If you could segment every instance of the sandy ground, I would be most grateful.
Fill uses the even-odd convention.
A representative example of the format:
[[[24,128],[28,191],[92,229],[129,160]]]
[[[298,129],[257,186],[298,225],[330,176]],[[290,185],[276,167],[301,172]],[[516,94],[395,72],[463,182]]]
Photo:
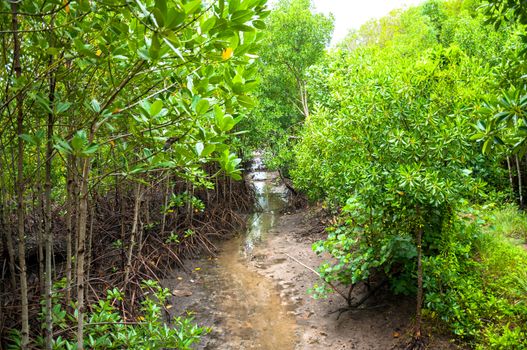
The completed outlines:
[[[327,299],[315,300],[306,291],[318,281],[318,276],[303,265],[316,269],[323,260],[311,251],[312,243],[324,237],[318,228],[320,225],[318,214],[308,209],[282,215],[269,233],[267,239],[255,247],[252,256],[243,261],[248,270],[260,280],[253,283],[265,283],[265,288],[271,294],[278,294],[286,314],[276,314],[275,318],[280,320],[274,327],[293,327],[285,331],[294,333],[294,345],[287,348],[300,350],[330,349],[377,349],[382,350],[403,348],[410,338],[414,312],[414,299],[389,295],[388,291],[380,291],[364,305],[365,309],[344,313],[339,317],[335,311],[345,306],[345,301],[335,294]],[[234,298],[228,291],[230,282],[217,277],[217,258],[211,257],[187,262],[187,271],[177,270],[164,284],[174,290],[173,307],[170,312],[173,316],[190,312],[194,314],[198,323],[213,328],[203,339],[200,349],[256,349],[283,350],[279,346],[255,344],[256,335],[252,333],[253,321],[241,320],[237,324],[229,315],[231,305],[225,309],[225,301]],[[433,335],[428,331],[428,349],[459,349],[447,336]],[[263,310],[254,310],[255,304],[234,319],[245,318],[246,314],[261,322],[263,316],[258,317]],[[250,299],[260,299],[268,296],[252,295]]]

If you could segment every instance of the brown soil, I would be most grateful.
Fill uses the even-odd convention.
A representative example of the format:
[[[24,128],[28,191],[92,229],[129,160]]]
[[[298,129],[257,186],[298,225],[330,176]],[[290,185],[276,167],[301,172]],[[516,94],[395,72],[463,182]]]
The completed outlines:
[[[303,265],[316,269],[323,260],[311,251],[312,243],[323,238],[319,216],[311,209],[282,215],[269,233],[265,241],[255,247],[250,257],[240,259],[249,272],[240,270],[240,274],[253,276],[246,283],[263,283],[264,293],[246,295],[240,304],[240,296],[229,294],[229,283],[238,283],[235,273],[230,277],[233,281],[218,279],[217,258],[187,261],[187,271],[175,271],[172,277],[164,283],[174,291],[174,307],[169,310],[172,315],[180,315],[186,312],[193,312],[198,323],[212,328],[212,332],[204,337],[199,349],[240,349],[285,350],[286,346],[276,345],[275,338],[286,337],[284,344],[289,344],[292,338],[295,344],[286,348],[299,350],[332,349],[375,349],[382,350],[403,348],[411,339],[415,300],[411,298],[394,296],[386,290],[380,291],[359,309],[340,314],[336,311],[346,306],[345,301],[336,294],[322,300],[315,300],[307,293],[307,289],[320,282],[316,274]],[[460,349],[446,336],[433,335],[428,329],[428,349]],[[277,294],[286,313],[275,308]],[[235,239],[230,243],[223,248],[228,250],[241,243]],[[236,315],[229,315],[237,308]],[[267,324],[263,329],[261,323]]]

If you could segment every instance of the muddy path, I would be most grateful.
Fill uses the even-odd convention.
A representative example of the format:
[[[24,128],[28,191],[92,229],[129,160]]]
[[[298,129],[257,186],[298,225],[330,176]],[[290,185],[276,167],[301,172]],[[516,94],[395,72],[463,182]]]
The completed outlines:
[[[325,300],[314,300],[306,290],[319,282],[317,276],[308,267],[315,269],[324,260],[312,252],[311,243],[323,238],[319,212],[315,209],[305,209],[291,213],[287,212],[288,193],[276,173],[256,171],[250,174],[249,180],[254,184],[258,205],[255,213],[247,218],[247,231],[219,244],[218,256],[186,261],[186,270],[175,270],[163,284],[173,291],[172,307],[170,311],[172,316],[192,314],[197,323],[211,328],[211,332],[204,337],[198,349],[240,350],[247,349],[271,350],[324,349],[385,349],[400,348],[410,337],[414,310],[414,299],[393,296],[387,291],[382,291],[365,303],[363,309],[338,315],[335,311],[345,306],[345,302],[339,297],[334,295]],[[457,349],[447,337],[430,335],[429,349]]]

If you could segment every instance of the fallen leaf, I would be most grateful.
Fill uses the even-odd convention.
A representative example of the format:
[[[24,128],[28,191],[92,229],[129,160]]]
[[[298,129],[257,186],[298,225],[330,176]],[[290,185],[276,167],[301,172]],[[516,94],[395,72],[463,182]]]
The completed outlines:
[[[189,290],[180,290],[176,289],[172,291],[172,294],[177,297],[187,297],[192,295],[193,293]]]

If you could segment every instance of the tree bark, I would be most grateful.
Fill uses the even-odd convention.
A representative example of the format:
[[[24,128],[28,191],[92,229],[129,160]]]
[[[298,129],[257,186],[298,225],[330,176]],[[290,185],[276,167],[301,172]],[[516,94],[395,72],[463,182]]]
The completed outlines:
[[[9,264],[8,265],[10,276],[11,287],[14,291],[16,288],[16,271],[15,254],[12,235],[11,226],[8,217],[7,193],[3,175],[0,175],[0,230],[3,234],[5,238]],[[3,163],[0,159],[0,174],[4,174]]]
[[[511,190],[513,194],[514,192],[514,185],[512,171],[510,160],[510,158],[508,155],[506,158],[507,162],[508,172],[510,184]]]
[[[44,242],[45,210],[44,195],[41,183],[41,171],[38,171],[36,176],[38,177],[36,188],[36,192],[33,190],[33,208],[38,208],[38,212],[37,216],[38,220],[37,231],[37,248],[38,270],[40,292],[43,296],[45,293],[45,271]],[[40,145],[37,145],[36,150],[37,169],[41,169],[41,163],[42,165],[40,154],[41,152]],[[37,117],[37,129],[40,129],[40,123]]]
[[[164,195],[164,204],[162,216],[161,231],[161,236],[163,236],[165,232],[166,226],[167,209],[169,200],[170,184],[170,174],[168,174],[166,178],[166,185]]]
[[[87,241],[88,239],[88,244],[86,256],[86,280],[89,284],[90,279],[90,275],[92,259],[92,251],[93,231],[94,223],[95,209],[93,204],[90,208],[89,219],[90,220],[89,227],[88,236]],[[85,287],[85,299],[89,301],[88,296],[89,290]]]
[[[24,223],[25,219],[24,206],[24,146],[22,138],[18,137],[18,148],[17,171],[16,187],[17,195],[17,214],[18,248],[18,253],[20,273],[21,319],[22,326],[21,329],[21,350],[29,349],[29,327],[28,304],[27,271],[25,253],[25,232]],[[13,53],[13,66],[16,78],[20,80],[22,73],[20,58],[21,54],[20,40],[18,34],[18,3],[11,2],[12,18],[12,24],[14,48]],[[16,96],[17,120],[17,135],[22,135],[24,131],[24,122],[23,105],[24,99],[22,91],[18,91]]]
[[[87,227],[88,207],[88,187],[91,163],[91,158],[87,157],[82,160],[82,173],[80,181],[79,204],[77,241],[76,260],[77,294],[77,307],[78,311],[77,328],[77,350],[83,350],[84,330],[84,306],[85,272],[85,248]]]
[[[45,215],[44,235],[45,243],[45,302],[46,306],[45,325],[45,342],[46,350],[52,350],[53,344],[52,295],[52,253],[53,245],[52,224],[51,201],[52,182],[51,175],[53,156],[53,146],[52,141],[53,137],[54,117],[53,112],[48,112],[47,131],[46,157],[45,162],[45,186],[44,197],[45,209],[44,207]],[[55,83],[54,73],[50,73],[49,84],[49,93],[48,97],[50,105],[50,110],[54,111]],[[53,56],[50,56],[49,63],[50,67],[53,63]]]
[[[129,276],[131,271],[132,263],[133,251],[135,244],[139,223],[139,214],[141,199],[141,185],[137,183],[136,192],[135,190],[134,212],[133,221],[131,234],[127,257],[127,263],[125,269],[125,276],[124,283],[125,288],[129,280]]]
[[[516,154],[515,157],[517,171],[518,181],[518,189],[520,205],[520,208],[524,208],[522,183],[522,177],[520,165],[519,158]]]
[[[66,202],[67,209],[66,218],[66,230],[67,228],[66,237],[66,305],[69,306],[71,299],[72,273],[72,239],[74,232],[73,220],[75,213],[75,207],[76,207],[74,198],[75,188],[73,176],[74,176],[73,168],[75,163],[72,157],[68,156],[67,174],[66,185],[66,192],[67,197]]]
[[[420,213],[420,209],[421,208],[417,207],[417,215],[419,222],[417,232],[417,290],[416,313],[416,323],[414,336],[415,340],[420,340],[421,336],[422,313],[421,313],[423,297],[423,280],[422,257],[422,242],[423,230],[421,222]]]

